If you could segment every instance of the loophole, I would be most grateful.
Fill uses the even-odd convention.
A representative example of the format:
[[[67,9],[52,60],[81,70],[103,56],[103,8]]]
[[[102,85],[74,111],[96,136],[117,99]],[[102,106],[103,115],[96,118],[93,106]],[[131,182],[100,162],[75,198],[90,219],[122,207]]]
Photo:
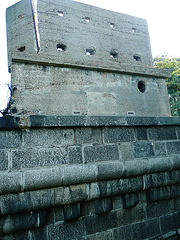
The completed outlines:
[[[138,88],[141,93],[145,93],[146,89],[146,85],[143,81],[139,81],[138,84]]]

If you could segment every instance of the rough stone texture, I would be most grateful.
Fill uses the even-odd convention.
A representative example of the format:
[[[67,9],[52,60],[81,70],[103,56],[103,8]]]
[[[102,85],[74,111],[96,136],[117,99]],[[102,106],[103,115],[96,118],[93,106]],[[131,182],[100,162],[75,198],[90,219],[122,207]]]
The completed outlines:
[[[0,150],[0,171],[3,170],[7,170],[8,168],[8,152],[3,150]]]
[[[179,130],[180,118],[171,118],[165,81],[168,72],[151,68],[152,60],[147,25],[145,20],[93,7],[67,0],[38,0],[37,11],[33,10],[33,20],[30,0],[23,0],[7,10],[7,24],[9,69],[12,73],[13,85],[12,89],[11,112],[18,117],[4,117],[0,119],[0,240],[34,240],[38,239],[51,240],[99,240],[178,239],[180,235],[179,215],[180,211],[180,135]]]
[[[116,145],[105,145],[103,146],[88,146],[84,148],[84,157],[85,163],[91,162],[102,161],[115,160],[119,159],[118,149]]]
[[[12,168],[15,169],[29,168],[34,167],[58,165],[67,163],[66,151],[64,147],[59,147],[61,148],[47,148],[37,149],[29,148],[22,150],[13,150],[12,153]]]
[[[134,157],[137,158],[151,157],[154,156],[154,153],[152,144],[149,142],[141,142],[137,143],[134,143],[133,145]]]

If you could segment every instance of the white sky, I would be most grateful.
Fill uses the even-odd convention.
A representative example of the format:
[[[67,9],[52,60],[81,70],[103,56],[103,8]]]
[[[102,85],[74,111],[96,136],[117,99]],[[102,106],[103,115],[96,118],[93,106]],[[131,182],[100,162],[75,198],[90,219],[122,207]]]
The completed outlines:
[[[151,41],[151,45],[153,57],[155,57],[158,55],[168,54],[168,56],[176,57],[180,57],[180,0],[75,0],[77,1],[92,5],[111,10],[135,16],[147,19],[149,28],[149,32]],[[18,0],[0,0],[0,52],[0,67],[1,71],[0,82],[0,111],[5,103],[5,99],[7,95],[7,87],[2,86],[5,83],[10,83],[10,77],[8,73],[7,62],[6,32],[5,14],[6,8],[18,2]]]

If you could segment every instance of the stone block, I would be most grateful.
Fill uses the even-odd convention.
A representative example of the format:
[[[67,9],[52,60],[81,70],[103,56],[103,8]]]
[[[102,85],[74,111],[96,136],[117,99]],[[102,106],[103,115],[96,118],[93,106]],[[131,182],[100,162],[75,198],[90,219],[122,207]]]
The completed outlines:
[[[132,239],[150,239],[150,237],[155,237],[159,235],[160,235],[160,230],[159,223],[157,218],[153,218],[155,219],[149,219],[141,223],[136,225],[137,224],[133,224],[132,227],[133,232],[132,236],[135,237]],[[143,237],[141,238],[140,236],[136,238],[135,235],[138,236],[139,234]],[[136,228],[137,225],[137,230]]]
[[[54,208],[54,212],[55,218],[54,217],[55,222],[57,222],[64,221],[64,217],[63,206],[58,206]]]
[[[98,180],[109,180],[119,178],[123,176],[124,172],[124,167],[122,162],[116,161],[112,161],[114,162],[108,162],[98,163]]]
[[[131,237],[131,231],[132,233],[131,228],[131,226],[130,225],[128,226],[120,227],[113,230],[113,233],[114,239],[125,240],[129,240],[133,239]]]
[[[119,221],[118,226],[123,226],[131,224],[135,222],[137,222],[142,221],[145,217],[145,213],[143,208],[144,207],[140,205],[136,205],[136,206],[132,208],[124,209],[117,210],[117,214],[118,220]]]
[[[147,132],[147,128],[145,127],[136,127],[135,130],[137,140],[148,140]]]
[[[100,232],[106,231],[110,229],[115,228],[118,226],[118,219],[116,213],[117,212],[110,212],[108,213],[95,216],[90,216],[85,218],[85,222],[86,230],[87,235],[90,235],[95,233]]]
[[[151,202],[155,202],[161,200],[168,199],[170,196],[170,188],[169,186],[165,186],[167,187],[156,188],[148,190],[147,190],[146,194],[147,192],[147,201],[151,203]]]
[[[160,158],[151,158],[147,161],[149,161],[149,172],[152,173],[162,172],[166,171],[170,171],[173,167],[173,163],[171,158],[169,157],[162,157]]]
[[[168,182],[171,184],[175,184],[179,183],[180,179],[180,174],[179,170],[175,171],[169,171],[167,174]]]
[[[83,160],[82,159],[82,148],[78,146],[71,146],[69,147],[68,148],[68,163],[71,164],[81,164]]]
[[[119,195],[121,196],[113,196],[112,199],[113,209],[115,210],[119,209],[123,209],[123,202],[124,204],[123,200],[124,202],[123,195]]]
[[[4,195],[0,196],[0,205],[1,213],[2,215],[11,214],[22,212],[27,212],[27,211],[43,209],[47,208],[53,205],[54,205],[54,191],[51,189],[45,189],[47,190],[43,190],[28,192],[24,192],[17,194],[12,194]]]
[[[101,129],[99,128],[81,127],[83,128],[76,128],[75,133],[76,144],[84,144],[91,143],[89,144],[94,143],[100,143],[98,144],[102,143]]]
[[[165,142],[155,142],[154,147],[155,156],[158,157],[167,156],[167,152]]]
[[[89,199],[95,199],[100,197],[100,191],[99,184],[97,182],[93,182],[89,184]]]
[[[154,156],[154,152],[152,144],[149,142],[135,142],[137,143],[133,143],[133,149],[134,157],[137,158],[153,157]]]
[[[0,133],[0,140],[1,138],[0,145],[0,149],[15,148],[21,147],[22,145],[22,138],[21,131],[19,130],[1,130]]]
[[[147,218],[155,218],[157,215],[157,203],[155,202],[151,203],[149,203],[145,205],[145,212],[147,216]]]
[[[157,125],[159,121],[157,120],[160,120],[156,117],[151,117],[153,116],[149,117],[145,116],[146,117],[140,117],[140,118],[137,116],[138,117],[134,116],[130,116],[132,117],[127,117],[127,124],[130,125],[137,126],[141,126],[145,125],[146,126],[153,125]]]
[[[97,171],[98,173],[97,166],[93,164],[88,164],[84,165],[76,164],[77,165],[73,165],[65,166],[63,169],[63,184],[67,185],[74,184],[82,183],[86,182],[90,182],[94,181],[97,177]]]
[[[151,140],[176,140],[177,138],[176,134],[175,127],[171,127],[165,126],[166,127],[161,126],[163,127],[153,127],[148,129],[148,133],[150,141]]]
[[[173,168],[171,169],[176,170],[176,169],[179,170],[180,168],[180,156],[178,155],[172,155],[171,158],[173,162]]]
[[[144,184],[144,189],[154,188],[164,186],[171,184],[170,183],[169,179],[168,174],[167,172],[159,172],[161,173],[152,174],[145,176],[143,176]]]
[[[84,147],[84,159],[85,163],[93,162],[104,161],[118,160],[119,159],[118,146],[116,145],[99,145],[97,146],[88,146]]]
[[[9,169],[8,168],[8,152],[3,150],[0,150],[0,171],[5,170]]]
[[[126,161],[133,160],[134,158],[133,154],[132,145],[131,143],[122,143],[119,145],[120,159],[121,160]]]
[[[179,223],[180,215],[180,211],[175,213],[174,213],[160,217],[160,221],[162,232],[162,233],[166,233],[171,231],[176,230],[180,227],[180,221]]]
[[[170,213],[171,213],[170,200],[168,199],[167,199],[160,201],[156,202],[156,212],[158,217],[160,216],[164,216]]]
[[[134,128],[128,127],[130,128],[123,127],[119,127],[113,128],[115,127],[111,127],[107,128],[104,128],[103,132],[104,140],[105,143],[123,142],[125,142],[134,141],[135,139]]]
[[[180,184],[178,184],[170,186],[170,196],[173,197],[179,197],[180,195]]]
[[[143,181],[142,176],[137,176],[139,177],[129,178],[128,177],[129,184],[130,192],[134,192],[141,191],[143,188]]]
[[[135,223],[131,225],[132,233],[132,239],[143,239],[147,238],[146,223],[144,222],[137,222],[139,223]]]
[[[24,240],[31,240],[31,239],[33,240],[40,239],[47,240],[47,227],[45,227],[47,226],[36,229],[29,230],[27,234],[27,239],[25,237]],[[19,238],[14,238],[17,239],[19,240]]]
[[[54,189],[54,194],[55,206],[66,204],[70,204],[71,202],[71,198],[70,191],[69,187],[59,187]]]
[[[55,216],[54,207],[51,207],[46,210],[47,216],[47,218],[46,225],[53,224],[55,223]]]
[[[1,173],[0,176],[0,195],[3,194],[9,193],[18,192],[21,190],[22,186],[22,173],[20,172],[12,172],[10,173]]]
[[[52,128],[46,129],[48,128],[40,128],[36,129],[33,129],[23,130],[22,135],[23,142],[24,146],[32,147],[36,146],[41,147],[48,147],[69,145],[73,145],[74,143],[74,133],[73,129]]]
[[[124,193],[128,193],[130,190],[130,188],[129,179],[121,179],[119,180],[115,180],[111,181],[111,189],[112,195],[119,195]]]
[[[125,177],[129,177],[141,175],[145,174],[149,172],[149,165],[148,160],[140,159],[142,160],[126,161],[125,160],[124,167],[124,175]]]
[[[1,117],[0,120],[0,129],[9,129],[20,128],[20,123],[19,125],[20,119],[19,117],[7,116],[5,117]]]
[[[83,184],[79,185],[72,185],[69,187],[70,195],[70,200],[72,203],[75,202],[79,202],[84,201],[88,199],[88,188],[87,184]]]
[[[34,167],[53,166],[67,163],[67,155],[65,147],[61,147],[57,148],[39,148],[41,149],[35,148],[25,148],[22,150],[13,150],[12,153],[12,168],[15,169],[30,168]]]
[[[79,218],[80,216],[80,203],[75,203],[77,204],[68,205],[64,205],[63,208],[64,218],[65,222],[67,221],[71,221]]]
[[[86,231],[84,222],[81,220],[77,220],[79,221],[73,221],[69,223],[60,224],[52,225],[48,226],[48,234],[47,239],[50,240],[66,240],[77,239],[81,238],[81,237],[86,235]]]
[[[131,193],[129,194],[125,194],[123,197],[123,207],[124,209],[129,208],[131,208],[135,206],[139,203],[138,194],[136,193]]]
[[[95,214],[99,215],[102,214],[110,212],[112,209],[112,203],[111,198],[107,198],[109,199],[99,199],[95,200]]]
[[[88,186],[86,184],[83,184],[79,185],[72,185],[68,187],[63,187],[55,188],[55,203],[56,207],[58,205],[70,204],[75,203],[79,201],[80,202],[86,200],[88,197],[89,192],[88,191]]]
[[[111,188],[111,181],[101,181],[97,183],[99,184],[98,185],[100,193],[100,197],[104,197],[111,196],[112,191]]]
[[[8,235],[1,236],[1,240],[13,240],[18,239],[19,240],[23,240],[27,239],[27,235],[28,235],[27,231],[23,232],[21,232],[12,234],[8,234]]]
[[[63,176],[61,167],[57,167],[55,168],[48,168],[38,169],[26,171],[23,172],[23,180],[24,178],[23,185],[23,189],[26,190],[31,190],[47,188],[54,187],[62,185],[62,176]]]
[[[101,239],[106,240],[113,240],[114,238],[112,232],[113,231],[107,231],[103,232],[91,235],[86,237],[85,240],[103,240]]]
[[[95,200],[91,201],[83,202],[81,202],[81,216],[90,216],[95,215]]]
[[[0,228],[0,235],[13,233],[21,231],[26,230],[33,228],[40,227],[46,223],[46,211],[40,211],[38,212],[32,212],[17,214],[13,215],[9,215],[1,217]]]
[[[167,149],[167,151],[169,155],[174,154],[179,154],[180,152],[180,141],[177,141],[173,142],[168,142],[166,143]]]
[[[171,204],[172,213],[173,212],[175,212],[180,210],[180,197],[176,197],[178,198],[173,198],[170,204]]]

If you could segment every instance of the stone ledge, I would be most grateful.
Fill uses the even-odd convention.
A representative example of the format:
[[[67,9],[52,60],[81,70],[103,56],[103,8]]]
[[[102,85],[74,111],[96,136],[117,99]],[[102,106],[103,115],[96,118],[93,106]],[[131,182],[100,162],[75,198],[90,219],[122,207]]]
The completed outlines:
[[[141,176],[148,174],[158,173],[167,171],[171,171],[180,169],[180,159],[179,155],[175,155],[171,160],[169,157],[159,158],[153,158],[149,160],[137,160],[129,161],[124,163],[119,161],[114,161],[99,163],[94,164],[94,163],[82,165],[78,164],[62,166],[58,166],[51,168],[43,168],[27,170],[23,172],[18,171],[14,172],[0,174],[0,195],[22,191],[25,192],[25,191],[41,189],[72,185],[77,184],[90,183],[96,181],[112,180],[122,178],[127,178]],[[147,184],[147,182],[143,184]]]
[[[158,69],[151,67],[134,65],[120,64],[115,62],[113,63],[113,67],[106,63],[101,62],[101,63],[95,66],[90,62],[86,62],[86,64],[82,63],[72,63],[65,60],[63,60],[56,56],[52,56],[44,54],[36,54],[13,52],[12,55],[12,62],[16,62],[32,64],[38,64],[54,66],[61,67],[75,68],[84,69],[88,69],[96,71],[100,71],[113,72],[129,74],[146,76],[162,78],[169,78],[170,74],[169,70],[159,69]]]
[[[11,129],[16,128],[33,127],[85,127],[83,126],[92,127],[100,127],[107,126],[105,127],[118,126],[171,126],[169,125],[176,126],[180,126],[180,117],[152,117],[130,116],[80,116],[68,115],[70,116],[48,115],[32,115],[25,117],[26,116],[20,117],[10,116],[0,117],[0,129]]]
[[[0,117],[0,129],[7,129],[11,128],[9,129],[16,128],[20,128],[20,118],[18,117],[8,116],[4,116],[6,117]]]
[[[96,126],[145,126],[176,125],[180,125],[180,117],[145,117],[133,116],[129,117],[123,116],[56,116],[50,115],[52,116],[38,115],[31,115],[30,118],[30,127],[53,127],[60,126],[64,127],[89,126],[87,127]]]
[[[161,182],[156,188],[144,188],[143,183],[140,178],[131,178],[129,179],[119,179],[116,181],[112,180],[107,182],[102,181],[100,182],[94,182],[85,184],[73,185],[63,187],[59,187],[48,189],[30,191],[11,194],[4,195],[0,196],[0,210],[1,208],[0,216],[11,214],[14,214],[22,212],[37,211],[48,208],[54,206],[60,206],[64,205],[71,204],[105,198],[124,194],[130,194],[134,193],[133,195],[146,190],[147,197],[145,201],[147,203],[152,203],[157,201],[175,198],[180,197],[180,184],[175,184],[169,181],[168,185]],[[130,208],[130,205],[125,207],[126,208]],[[133,198],[131,202],[133,206]],[[126,196],[128,199],[128,195]]]

